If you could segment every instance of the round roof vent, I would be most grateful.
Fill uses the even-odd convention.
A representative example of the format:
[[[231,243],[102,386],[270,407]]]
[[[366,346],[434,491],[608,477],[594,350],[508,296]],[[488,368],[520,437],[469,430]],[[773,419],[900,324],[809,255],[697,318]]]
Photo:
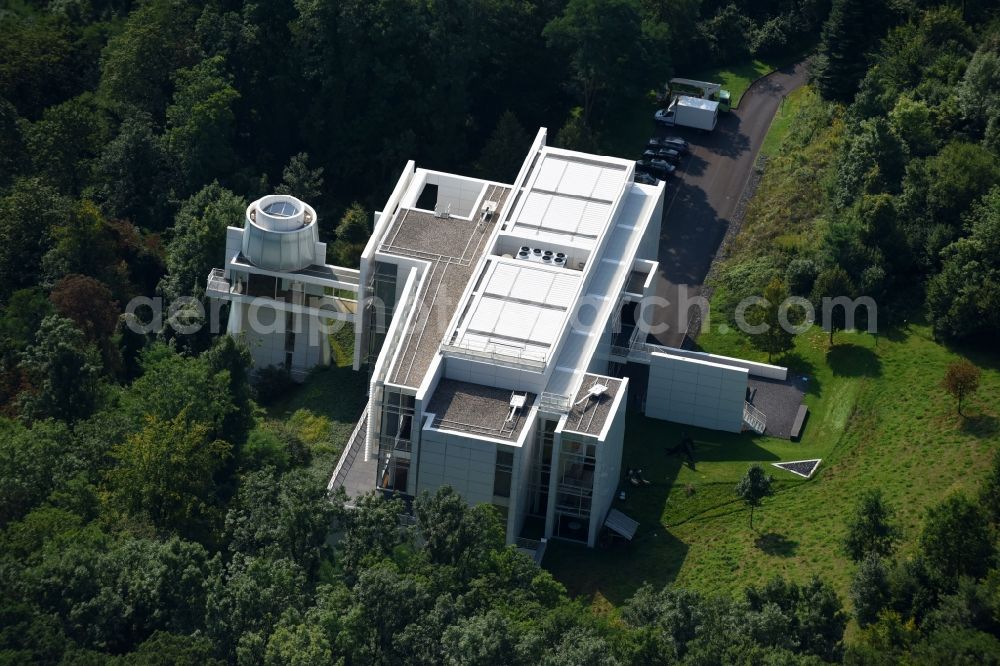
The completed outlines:
[[[282,232],[293,231],[308,225],[309,221],[304,213],[307,207],[303,202],[294,197],[287,195],[268,195],[251,204],[253,223],[265,230]]]
[[[314,263],[323,263],[324,257],[318,257],[316,247],[319,242],[315,210],[297,198],[287,195],[268,195],[250,204],[247,209],[242,245],[242,253],[250,263],[264,269],[283,272],[300,270]]]
[[[299,212],[299,208],[294,202],[286,200],[279,200],[271,203],[264,207],[263,211],[269,215],[276,217],[288,218],[297,216]]]

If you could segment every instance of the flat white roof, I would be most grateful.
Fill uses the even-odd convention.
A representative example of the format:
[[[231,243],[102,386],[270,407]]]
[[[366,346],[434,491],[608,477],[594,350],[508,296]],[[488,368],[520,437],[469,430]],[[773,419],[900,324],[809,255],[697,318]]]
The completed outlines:
[[[654,186],[634,184],[629,189],[620,214],[611,230],[602,257],[594,262],[593,274],[584,297],[572,307],[596,310],[591,316],[579,315],[558,356],[555,369],[548,382],[546,391],[569,396],[576,391],[591,362],[592,356],[606,327],[607,322],[617,304],[617,298],[630,273],[638,245],[647,227],[664,185]]]
[[[687,107],[696,108],[712,111],[716,110],[719,104],[718,102],[694,97],[679,95],[677,98],[678,105]]]
[[[614,212],[614,205],[630,176],[625,162],[612,158],[602,158],[544,148],[529,180],[523,200],[513,217],[512,233],[529,241],[541,237],[580,247],[591,248],[606,229]]]
[[[510,353],[540,360],[546,360],[561,331],[578,289],[582,272],[503,258],[492,257],[484,272],[484,278],[474,295],[470,306],[458,323],[458,336],[453,344],[469,349]]]

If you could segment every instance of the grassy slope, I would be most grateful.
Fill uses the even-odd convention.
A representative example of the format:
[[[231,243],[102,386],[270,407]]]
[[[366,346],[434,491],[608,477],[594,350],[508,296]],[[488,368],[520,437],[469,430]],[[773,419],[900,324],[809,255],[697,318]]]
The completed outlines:
[[[880,487],[898,511],[906,535],[905,552],[911,547],[926,508],[955,489],[974,490],[999,443],[996,402],[1000,392],[1000,358],[976,358],[985,369],[982,387],[963,420],[938,385],[948,363],[959,357],[929,339],[927,327],[914,326],[877,342],[867,334],[839,333],[830,349],[825,334],[817,330],[798,338],[793,365],[810,372],[812,389],[805,399],[812,412],[801,444],[750,435],[734,435],[687,428],[698,442],[694,470],[663,454],[663,447],[677,443],[682,427],[630,414],[624,465],[642,467],[653,486],[629,490],[630,496],[620,508],[644,524],[636,544],[607,551],[588,551],[555,543],[546,556],[546,564],[573,593],[585,595],[598,609],[619,605],[645,580],[660,584],[671,582],[707,591],[734,591],[779,573],[800,581],[817,574],[832,582],[844,599],[853,567],[839,551],[846,517],[862,488]],[[766,463],[816,457],[825,460],[812,480],[805,481],[767,464],[780,492],[755,514],[755,532],[748,528],[748,513],[733,497],[733,487],[750,462]],[[731,351],[733,345],[706,335],[701,345],[711,351]]]
[[[334,361],[329,368],[318,368],[312,372],[306,382],[291,389],[288,394],[268,408],[268,421],[272,424],[283,421],[288,423],[310,447],[313,453],[312,468],[319,474],[329,476],[362,411],[366,399],[367,373],[352,371],[353,331],[346,327],[330,337]]]
[[[803,107],[810,95],[814,94],[810,88],[803,87],[789,93],[778,109],[774,117],[770,128],[761,146],[761,154],[769,156],[777,154],[782,142],[790,130],[792,123],[803,111]]]
[[[645,579],[659,585],[671,582],[707,591],[736,590],[780,573],[800,581],[817,574],[832,582],[845,600],[853,567],[839,551],[846,517],[862,488],[880,487],[898,511],[905,531],[904,553],[912,548],[926,508],[952,491],[975,489],[999,444],[1000,356],[972,357],[984,370],[982,387],[964,419],[939,387],[946,365],[960,356],[931,341],[927,327],[915,323],[876,339],[866,334],[839,332],[831,349],[825,333],[817,329],[797,338],[794,351],[778,361],[812,378],[806,400],[811,412],[801,444],[750,435],[732,435],[683,427],[629,414],[624,465],[642,467],[654,485],[634,490],[621,508],[643,524],[636,544],[607,551],[589,551],[558,543],[551,544],[544,563],[571,590],[605,611],[623,602]],[[815,194],[838,139],[840,120],[826,115],[813,91],[804,90],[788,99],[785,118],[778,118],[771,129],[772,160],[728,262],[801,247],[813,236],[821,211]],[[767,465],[779,491],[755,515],[755,532],[748,528],[748,513],[733,498],[734,485],[751,461],[764,463],[817,457],[825,461],[809,482]],[[717,321],[697,339],[701,348],[716,353],[766,361],[740,333],[721,333]],[[684,428],[698,440],[694,470],[663,454],[664,446],[675,444]],[[724,294],[720,288],[712,301],[720,306]],[[795,144],[791,150],[778,150],[783,141]]]

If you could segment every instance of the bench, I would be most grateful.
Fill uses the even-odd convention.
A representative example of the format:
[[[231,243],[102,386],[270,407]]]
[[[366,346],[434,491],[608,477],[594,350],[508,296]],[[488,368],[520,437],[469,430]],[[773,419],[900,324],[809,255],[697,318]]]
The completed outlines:
[[[790,438],[793,442],[799,439],[807,417],[808,409],[806,405],[802,403],[798,410],[791,429]]]

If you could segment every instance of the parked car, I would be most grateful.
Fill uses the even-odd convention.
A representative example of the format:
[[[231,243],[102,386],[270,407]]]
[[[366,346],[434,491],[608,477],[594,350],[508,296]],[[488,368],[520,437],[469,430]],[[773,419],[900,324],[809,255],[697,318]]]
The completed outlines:
[[[647,148],[642,155],[643,159],[651,160],[658,159],[676,163],[680,161],[681,156],[678,152],[672,149],[663,149]]]
[[[665,148],[675,150],[681,154],[685,154],[689,152],[689,146],[688,142],[679,137],[671,136],[672,137],[655,138],[651,138],[648,143],[648,147],[652,148],[661,149]]]
[[[655,175],[669,176],[675,172],[676,168],[675,166],[661,159],[644,159],[636,162],[636,169]]]
[[[643,184],[652,185],[657,185],[660,180],[648,173],[641,171],[637,170],[634,175],[634,182]]]
[[[673,163],[678,163],[681,158],[681,154],[676,150],[669,148],[662,148],[657,151],[657,157]]]

